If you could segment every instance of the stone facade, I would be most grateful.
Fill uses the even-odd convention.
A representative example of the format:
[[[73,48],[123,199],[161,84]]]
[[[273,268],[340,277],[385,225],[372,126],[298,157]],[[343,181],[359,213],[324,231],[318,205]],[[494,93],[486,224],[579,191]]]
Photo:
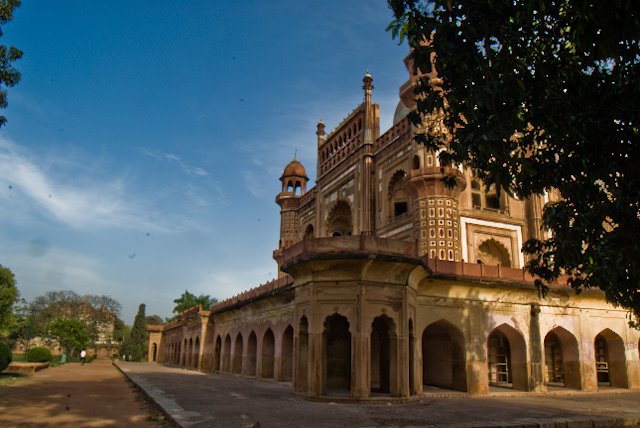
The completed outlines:
[[[437,155],[412,141],[417,131],[405,115],[415,107],[412,88],[415,75],[400,88],[400,99],[391,129],[380,135],[378,105],[372,103],[373,78],[367,73],[363,80],[364,101],[327,135],[323,121],[317,123],[317,176],[315,186],[308,190],[306,168],[297,159],[287,165],[281,177],[282,189],[275,199],[281,210],[280,242],[273,254],[280,272],[278,278],[204,310],[195,307],[170,324],[150,327],[150,360],[208,371],[217,371],[292,382],[293,390],[308,397],[341,396],[362,400],[377,396],[411,398],[433,387],[485,394],[492,385],[526,391],[544,391],[550,386],[592,391],[604,386],[640,389],[640,333],[628,327],[626,312],[608,305],[599,291],[586,291],[577,296],[563,279],[551,287],[548,297],[541,298],[531,279],[522,269],[526,260],[520,249],[529,237],[541,237],[541,209],[554,195],[550,194],[519,201],[484,185],[471,171],[451,165],[440,165]],[[454,187],[443,186],[444,173],[455,176]]]

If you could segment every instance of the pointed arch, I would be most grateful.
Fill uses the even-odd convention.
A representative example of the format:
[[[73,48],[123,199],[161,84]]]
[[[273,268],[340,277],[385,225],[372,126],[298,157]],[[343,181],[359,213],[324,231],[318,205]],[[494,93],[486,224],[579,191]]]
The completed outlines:
[[[222,357],[222,364],[221,371],[227,372],[231,372],[231,340],[230,335],[228,332],[225,338]]]
[[[289,324],[283,333],[281,345],[281,364],[280,375],[282,381],[288,381],[292,380],[293,376],[293,346],[294,336],[293,327]]]
[[[392,176],[389,181],[387,190],[388,208],[388,217],[390,220],[408,213],[409,211],[409,195],[405,189],[404,184],[407,173],[403,170],[397,170]]]
[[[394,320],[384,314],[375,318],[371,324],[370,347],[370,390],[373,392],[392,394],[397,393],[396,385],[392,385],[392,373],[395,373],[397,368],[397,357],[396,352],[397,344],[397,335]]]
[[[478,251],[477,255],[478,261],[484,264],[493,266],[500,265],[506,267],[512,267],[511,258],[509,250],[500,242],[492,238],[490,238],[482,242],[478,247]]]
[[[306,239],[314,238],[315,236],[314,228],[312,224],[308,224],[305,229],[303,237]]]
[[[608,328],[603,330],[595,337],[594,341],[596,361],[597,379],[599,385],[605,386],[609,385],[615,387],[628,388],[628,381],[624,341],[617,333]]]
[[[347,318],[337,313],[325,318],[323,339],[324,345],[324,359],[326,370],[324,370],[326,390],[328,394],[332,391],[351,391],[351,335]]]
[[[262,341],[262,348],[261,377],[266,378],[274,378],[275,345],[275,337],[271,328],[267,328]]]
[[[152,345],[152,362],[156,362],[157,358],[157,344],[154,342]],[[106,349],[105,350],[106,352]]]
[[[219,371],[221,370],[222,352],[222,340],[219,334],[216,339],[214,354],[214,363],[213,368],[214,372],[215,370]]]
[[[422,337],[423,371],[423,384],[449,389],[467,391],[465,346],[464,335],[458,328],[448,321],[440,320],[425,327]]]
[[[544,339],[545,373],[545,382],[552,384],[561,384],[566,387],[570,388],[581,389],[582,382],[581,380],[579,350],[578,343],[574,335],[564,328],[558,326],[548,332]]]
[[[256,376],[257,347],[257,337],[254,331],[251,331],[250,335],[249,335],[247,344],[246,361],[246,366],[244,370],[244,374],[250,376]]]
[[[510,325],[506,324],[502,324],[494,329],[488,337],[487,342],[489,381],[491,385],[506,387],[521,390],[527,390],[528,386],[527,354],[526,347],[526,343],[522,334]]]
[[[241,333],[238,333],[234,342],[233,356],[232,361],[232,367],[231,369],[232,373],[242,373],[243,348],[243,338]]]
[[[191,367],[195,369],[198,369],[199,364],[200,350],[200,341],[198,336],[196,336],[194,343],[193,351],[192,354]]]
[[[349,203],[345,200],[339,199],[330,211],[327,220],[327,236],[332,237],[348,236],[352,235],[353,231],[352,211]]]

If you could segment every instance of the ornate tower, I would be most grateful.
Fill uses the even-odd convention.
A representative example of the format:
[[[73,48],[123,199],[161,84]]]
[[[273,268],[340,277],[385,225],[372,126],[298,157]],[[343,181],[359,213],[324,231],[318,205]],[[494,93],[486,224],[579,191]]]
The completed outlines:
[[[413,167],[408,179],[409,186],[414,195],[415,210],[418,214],[416,227],[417,233],[418,253],[436,259],[452,261],[461,261],[462,245],[467,245],[461,242],[459,207],[459,196],[466,186],[466,181],[460,169],[455,165],[441,165],[438,158],[437,153],[420,148],[423,156],[416,156]],[[442,112],[435,111],[423,117],[422,124],[414,131],[439,135],[447,142],[452,136],[444,126]],[[441,80],[437,74],[434,55],[432,59],[432,70],[428,73],[422,73],[418,69],[415,74],[411,74],[410,84],[406,87],[401,88],[401,96],[407,97],[408,90],[418,78],[428,78],[430,84],[436,91],[440,90]],[[453,178],[451,186],[447,186],[443,180],[446,176]],[[404,61],[411,73],[413,68],[410,59]],[[414,100],[409,105],[416,105]]]
[[[300,230],[300,224],[298,212],[301,196],[305,194],[308,178],[304,167],[301,162],[294,158],[285,168],[280,180],[282,183],[282,190],[276,197],[276,203],[280,206],[281,210],[280,236],[278,248],[274,251],[273,256],[278,265],[279,276],[284,274],[280,271],[282,250],[292,245],[301,239]]]
[[[362,185],[362,211],[361,215],[362,221],[362,234],[372,234],[374,223],[374,209],[372,177],[372,173],[374,160],[373,153],[373,146],[375,141],[378,136],[376,130],[376,111],[371,101],[373,87],[371,74],[366,72],[363,79],[364,101],[364,117],[365,123],[364,132],[362,166],[362,175],[361,179]]]

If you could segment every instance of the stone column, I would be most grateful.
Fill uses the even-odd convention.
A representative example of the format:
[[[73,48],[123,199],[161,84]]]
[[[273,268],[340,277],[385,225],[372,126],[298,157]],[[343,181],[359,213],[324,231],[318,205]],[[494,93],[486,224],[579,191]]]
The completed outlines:
[[[469,394],[488,394],[489,390],[489,373],[487,357],[487,327],[484,321],[484,309],[475,305],[471,305],[468,310],[469,318],[467,322],[468,330],[468,336],[465,341],[466,343],[467,386]]]
[[[324,347],[324,340],[322,332],[308,332],[308,338],[309,342],[308,345],[309,349],[308,362],[308,382],[307,395],[312,396],[320,396],[326,394],[325,375],[324,377],[325,364],[323,351]]]
[[[530,313],[529,339],[530,345],[530,375],[528,389],[530,391],[545,391],[543,368],[543,359],[544,349],[541,338],[539,318],[540,308],[538,303],[532,303]]]
[[[355,302],[356,315],[354,325],[350,330],[352,346],[351,359],[351,371],[352,375],[351,384],[351,395],[355,398],[369,398],[370,380],[369,366],[370,358],[370,338],[368,332],[367,320],[365,319],[366,309],[366,285],[360,284],[357,291]]]

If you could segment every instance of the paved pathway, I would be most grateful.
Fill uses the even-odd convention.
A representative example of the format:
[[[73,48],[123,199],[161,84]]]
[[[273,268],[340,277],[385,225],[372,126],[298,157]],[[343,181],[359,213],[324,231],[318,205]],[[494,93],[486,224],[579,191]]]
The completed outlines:
[[[640,391],[613,390],[597,393],[562,393],[551,396],[520,395],[516,397],[498,393],[489,397],[473,398],[457,395],[447,398],[431,394],[416,402],[400,404],[355,404],[307,401],[291,392],[291,385],[221,374],[208,374],[155,364],[127,363],[117,363],[122,371],[149,394],[178,425],[186,427],[282,427],[375,427],[446,426],[471,427],[494,426],[543,427],[586,427],[640,424]]]
[[[136,399],[136,390],[116,368],[111,364],[111,360],[96,360],[82,366],[78,363],[71,363],[46,369],[10,384],[0,383],[0,427],[113,427],[121,427],[144,428],[158,426],[146,420],[152,414],[144,402]]]

